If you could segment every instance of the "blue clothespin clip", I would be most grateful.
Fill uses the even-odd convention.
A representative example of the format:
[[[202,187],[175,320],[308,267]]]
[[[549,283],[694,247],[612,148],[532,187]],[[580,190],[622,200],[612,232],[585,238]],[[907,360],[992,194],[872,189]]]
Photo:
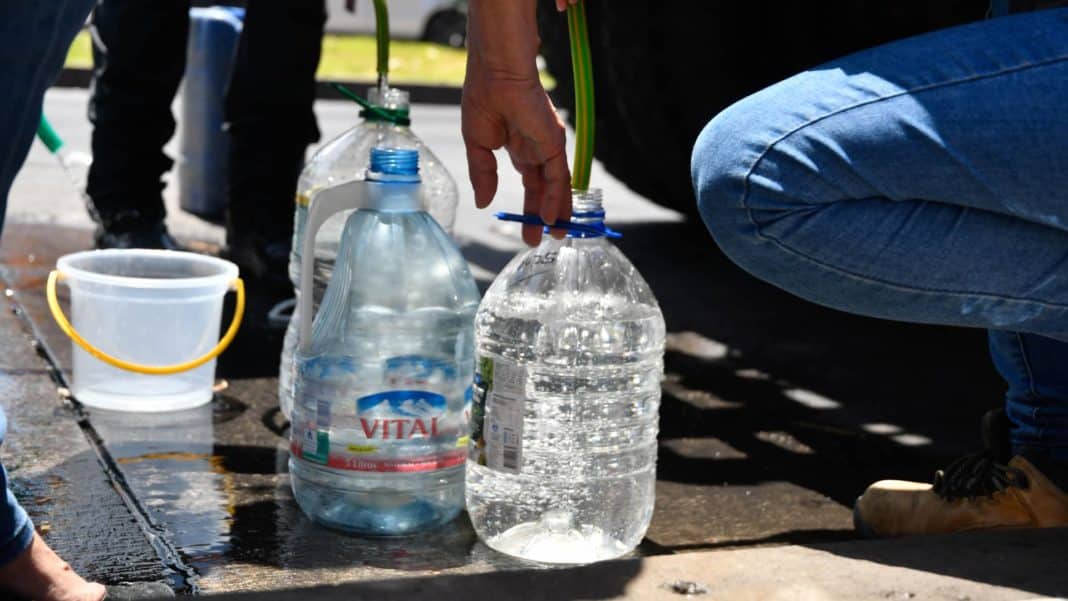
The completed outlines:
[[[551,225],[547,225],[539,216],[535,215],[499,212],[494,215],[498,220],[541,226],[566,229],[570,233],[574,233],[578,237],[585,237],[604,236],[617,239],[622,237],[621,233],[611,229],[602,222],[591,224],[578,223],[571,221],[558,221]]]

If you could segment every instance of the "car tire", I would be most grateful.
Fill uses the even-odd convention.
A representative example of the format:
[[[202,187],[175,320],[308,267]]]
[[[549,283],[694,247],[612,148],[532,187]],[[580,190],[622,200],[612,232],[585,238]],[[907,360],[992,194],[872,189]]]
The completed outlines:
[[[696,136],[713,116],[737,100],[790,75],[848,53],[915,34],[984,18],[988,0],[950,0],[934,3],[918,0],[829,0],[817,3],[782,3],[769,0],[665,3],[659,0],[629,0],[621,2],[588,1],[587,6],[597,106],[595,153],[609,172],[642,195],[659,204],[694,216],[696,210],[690,178],[690,156]],[[552,0],[542,0],[538,11],[546,67],[558,83],[552,98],[573,117],[573,92],[566,18],[555,10]]]
[[[448,10],[439,12],[431,16],[427,23],[424,34],[424,40],[433,43],[441,44],[456,48],[463,48],[466,41],[467,16],[463,12],[456,10]]]

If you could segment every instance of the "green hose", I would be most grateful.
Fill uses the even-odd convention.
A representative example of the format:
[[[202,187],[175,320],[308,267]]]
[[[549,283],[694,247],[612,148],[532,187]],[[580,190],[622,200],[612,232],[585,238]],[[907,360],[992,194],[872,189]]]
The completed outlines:
[[[576,141],[573,163],[571,188],[581,191],[588,190],[593,154],[595,120],[593,74],[584,0],[579,0],[576,4],[570,5],[567,10],[570,45],[575,93],[575,119]]]
[[[376,24],[377,58],[377,66],[379,85],[384,91],[388,86],[389,56],[390,39],[388,10],[386,0],[374,0],[373,4],[375,12]]]
[[[37,136],[53,155],[64,145],[63,141],[42,112],[37,132]]]

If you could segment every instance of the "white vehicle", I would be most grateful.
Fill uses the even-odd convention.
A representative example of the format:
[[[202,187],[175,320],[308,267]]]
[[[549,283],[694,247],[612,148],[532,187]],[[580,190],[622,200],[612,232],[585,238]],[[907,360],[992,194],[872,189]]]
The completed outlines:
[[[466,38],[467,0],[390,0],[388,4],[391,36],[398,39],[418,39],[445,44],[455,47],[463,47]],[[375,18],[372,0],[327,0],[328,18],[325,29],[331,33],[344,33],[373,35],[375,31]],[[355,8],[354,13],[348,10],[349,5]]]

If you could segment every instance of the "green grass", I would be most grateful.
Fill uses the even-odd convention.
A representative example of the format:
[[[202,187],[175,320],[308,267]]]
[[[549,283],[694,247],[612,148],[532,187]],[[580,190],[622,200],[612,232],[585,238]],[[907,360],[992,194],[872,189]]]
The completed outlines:
[[[406,41],[393,41],[390,46],[390,81],[398,83],[448,85],[459,86],[463,83],[467,51],[424,42]],[[375,39],[369,36],[344,36],[328,35],[323,38],[321,59],[317,75],[320,79],[331,79],[373,81],[377,78]]]
[[[390,44],[390,83],[461,86],[463,82],[466,58],[466,50],[418,41],[395,40]],[[322,45],[322,55],[317,75],[318,79],[360,81],[373,81],[377,80],[375,40],[370,36],[355,36],[325,35]],[[92,67],[91,41],[87,31],[82,31],[75,39],[68,53],[65,66],[75,68],[88,68]],[[542,73],[543,85],[550,87],[554,84],[548,73]]]
[[[440,45],[414,41],[393,41],[390,50],[390,81],[398,83],[447,85],[458,86],[462,85],[465,69],[466,51]],[[322,55],[317,75],[319,79],[340,80],[371,81],[377,80],[375,40],[370,36],[348,36],[326,35],[322,45]],[[92,64],[91,43],[88,32],[82,30],[75,39],[68,53],[65,66],[75,68],[90,68]]]

